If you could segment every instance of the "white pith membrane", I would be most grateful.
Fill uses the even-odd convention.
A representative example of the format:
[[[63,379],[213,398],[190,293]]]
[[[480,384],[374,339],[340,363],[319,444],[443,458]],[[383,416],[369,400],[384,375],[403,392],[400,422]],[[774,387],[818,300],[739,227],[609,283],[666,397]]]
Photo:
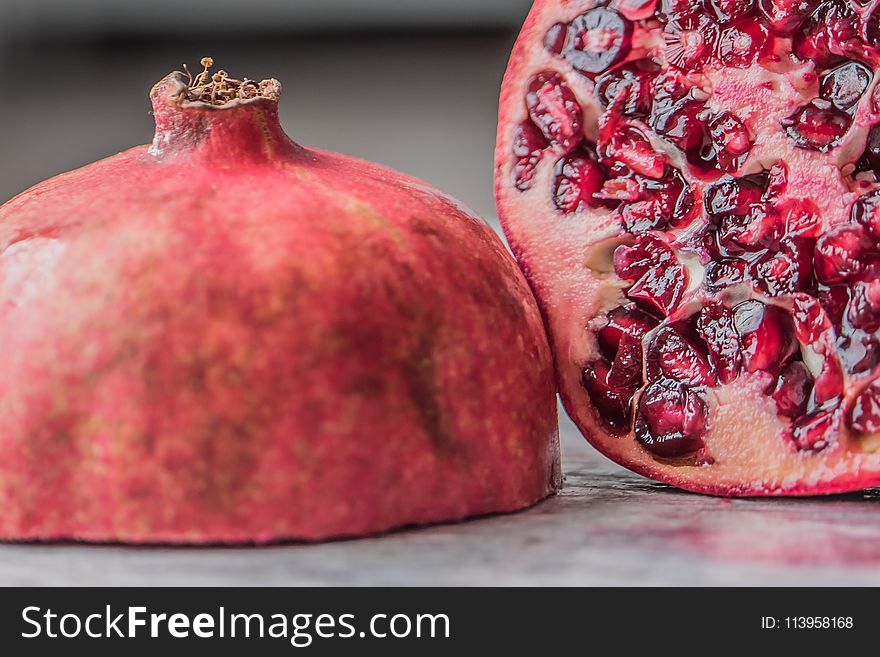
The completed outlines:
[[[627,232],[619,216],[620,208],[581,206],[567,214],[553,204],[558,162],[576,149],[548,142],[525,189],[517,187],[521,179],[513,152],[520,129],[531,121],[526,99],[536,75],[557,73],[575,96],[583,114],[583,140],[595,149],[600,119],[615,103],[602,108],[593,83],[603,72],[584,74],[569,62],[570,37],[560,53],[547,47],[559,25],[567,26],[598,6],[640,17],[653,10],[645,0],[583,1],[537,0],[516,46],[503,88],[496,167],[496,193],[504,230],[542,305],[554,344],[562,398],[568,411],[592,444],[614,460],[639,472],[693,490],[732,495],[813,494],[859,489],[880,483],[880,434],[857,434],[849,429],[848,415],[857,396],[880,375],[879,366],[853,374],[843,365],[843,394],[818,405],[810,401],[803,414],[791,419],[780,414],[768,388],[778,380],[775,372],[743,370],[732,383],[689,387],[705,403],[707,423],[698,449],[670,456],[649,451],[633,430],[641,393],[649,383],[646,368],[632,402],[629,428],[610,431],[583,384],[584,372],[609,359],[600,349],[596,333],[608,323],[607,313],[634,302],[625,295],[634,282],[616,274],[612,255],[619,244],[632,245],[640,235],[652,234],[671,246],[688,273],[687,290],[673,311],[642,339],[643,356],[659,329],[694,317],[705,306],[720,302],[731,309],[751,299],[792,314],[792,294],[766,295],[749,279],[713,294],[704,288],[706,256],[682,244],[707,225],[702,192],[715,182],[766,172],[782,162],[788,169],[788,186],[778,199],[780,212],[790,199],[811,201],[820,224],[816,239],[834,226],[851,224],[852,207],[857,198],[878,188],[873,171],[854,171],[865,151],[869,130],[879,123],[876,60],[855,59],[876,73],[850,114],[853,121],[842,137],[823,151],[798,146],[786,130],[788,116],[817,98],[823,74],[848,62],[849,58],[822,69],[791,54],[791,38],[777,36],[753,65],[740,68],[723,65],[713,56],[696,73],[685,71],[695,99],[703,101],[712,116],[728,110],[747,126],[752,146],[739,166],[721,174],[696,170],[674,142],[655,133],[646,117],[623,116],[622,125],[635,125],[687,180],[694,194],[694,213],[682,226]],[[676,69],[667,62],[662,22],[654,15],[645,20],[633,20],[632,48],[626,58],[609,66],[611,71],[636,60],[653,60],[664,71]],[[841,333],[836,325],[809,343],[796,342],[798,351],[791,359],[801,361],[814,378],[841,361],[835,345]],[[840,427],[814,446],[806,447],[792,440],[793,425],[801,416],[826,416]],[[880,0],[849,6],[863,17],[870,15]],[[757,9],[744,22],[759,21]]]

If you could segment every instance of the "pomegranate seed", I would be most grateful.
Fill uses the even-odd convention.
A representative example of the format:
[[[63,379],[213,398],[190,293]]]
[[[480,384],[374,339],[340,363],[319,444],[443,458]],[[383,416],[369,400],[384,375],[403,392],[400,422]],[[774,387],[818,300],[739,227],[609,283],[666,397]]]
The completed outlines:
[[[756,300],[750,300],[739,304],[734,310],[734,322],[743,346],[743,361],[748,372],[755,372],[760,370],[774,372],[779,371],[784,364],[797,348],[792,335],[790,318],[778,308],[767,306]]]
[[[750,273],[752,278],[757,284],[760,290],[771,296],[777,296],[805,290],[810,287],[812,279],[812,264],[815,241],[808,238],[789,238],[781,242],[779,251],[770,253],[752,263]]]
[[[847,113],[838,109],[826,101],[815,100],[810,103],[801,107],[781,122],[787,133],[799,148],[826,152],[839,144],[851,125],[852,119]]]
[[[616,273],[623,279],[635,281],[626,294],[631,299],[648,303],[665,315],[676,309],[686,290],[688,277],[685,269],[678,261],[673,251],[659,239],[649,234],[638,235],[637,243],[632,247],[623,245],[617,248],[614,254],[614,265]]]
[[[661,180],[657,180],[636,176],[632,178],[638,183],[638,192],[631,202],[621,205],[620,216],[625,229],[634,234],[647,230],[681,226],[690,215],[694,203],[693,192],[678,170],[669,168]]]
[[[724,111],[714,117],[708,124],[709,133],[713,143],[720,168],[724,171],[729,172],[738,170],[748,153],[752,144],[748,130],[741,120],[730,112]]]
[[[599,151],[603,164],[611,166],[617,163],[626,167],[632,171],[645,177],[657,179],[663,175],[668,161],[667,157],[657,152],[647,137],[640,129],[631,126],[619,128],[609,125],[610,130],[600,130],[600,137],[605,132],[611,132],[607,141],[601,140],[599,146]]]
[[[699,163],[704,153],[704,147],[709,140],[708,133],[708,127],[701,117],[705,112],[705,103],[685,98],[656,113],[653,126],[658,133],[679,147],[687,156],[689,161]]]
[[[876,240],[880,239],[880,190],[876,190],[858,198],[854,204],[851,211],[851,218],[853,222],[860,224],[865,227],[870,235]]]
[[[867,138],[865,150],[857,163],[857,171],[871,171],[875,174],[875,178],[880,179],[880,125],[876,125],[870,130]]]
[[[714,260],[707,264],[704,274],[704,285],[707,291],[711,293],[716,293],[744,281],[747,263],[743,260],[737,259],[726,259],[722,260]]]
[[[855,433],[861,435],[868,435],[880,432],[880,381],[875,380],[860,392],[853,402],[848,418],[849,428]]]
[[[773,164],[768,172],[766,190],[763,196],[764,200],[771,200],[782,196],[785,192],[788,186],[788,176],[789,172],[787,164],[781,160]]]
[[[626,58],[631,49],[633,28],[632,23],[617,12],[603,7],[599,7],[588,11],[572,21],[568,29],[565,50],[565,57],[574,68],[583,73],[590,74],[602,73]]]
[[[513,153],[515,160],[514,169],[514,183],[516,188],[521,191],[529,190],[533,186],[536,169],[542,157],[547,144],[541,131],[530,121],[525,121],[517,128],[513,141]]]
[[[798,417],[805,414],[810,390],[813,384],[813,377],[802,361],[793,361],[784,368],[776,382],[768,392],[775,401],[779,415],[789,417]]]
[[[819,338],[821,334],[831,328],[831,323],[825,311],[817,299],[807,294],[799,293],[792,296],[792,317],[794,321],[795,334],[799,342],[806,345],[815,343]]]
[[[600,348],[605,356],[612,360],[616,357],[622,337],[626,335],[636,336],[640,341],[647,332],[657,326],[658,320],[631,304],[631,305],[618,307],[607,314],[608,322],[598,333],[598,337]]]
[[[720,36],[718,48],[719,59],[727,66],[738,68],[748,68],[760,54],[764,48],[768,38],[767,30],[756,21],[751,21],[732,26],[724,30]]]
[[[785,227],[785,231],[788,235],[814,238],[818,236],[822,228],[817,207],[811,200],[787,199],[776,207],[782,212],[781,225]]]
[[[549,29],[545,35],[544,42],[544,46],[550,53],[558,55],[562,53],[569,25],[561,23],[556,23]]]
[[[862,33],[867,44],[876,46],[880,41],[880,7],[875,6],[874,8],[865,20],[864,20]]]
[[[703,0],[661,0],[660,7],[658,14],[658,19],[665,22],[666,21],[685,18],[700,13],[704,10],[704,4]]]
[[[725,178],[707,187],[705,191],[704,202],[706,212],[711,216],[716,216],[728,214],[748,215],[754,206],[761,205],[766,179],[761,176],[747,176],[739,178]]]
[[[805,61],[813,61],[818,68],[828,68],[840,62],[848,56],[861,52],[858,24],[858,14],[843,0],[823,0],[794,36],[792,44],[794,54]]]
[[[643,353],[642,342],[640,338],[629,334],[624,334],[621,339],[617,353],[608,377],[609,384],[618,387],[639,387],[642,383],[642,373]]]
[[[759,11],[769,29],[780,36],[791,36],[818,4],[821,0],[758,0]]]
[[[733,382],[739,375],[742,365],[740,340],[735,328],[732,310],[721,304],[714,304],[705,307],[701,310],[697,322],[697,329],[703,341],[707,344],[709,361],[715,371],[720,382],[726,384]]]
[[[582,376],[582,383],[600,417],[611,431],[616,433],[628,431],[631,423],[632,411],[631,405],[634,389],[624,388],[617,388],[609,384],[608,377],[610,370],[608,364],[603,361],[597,361],[583,371]]]
[[[605,180],[605,175],[594,153],[585,145],[583,145],[558,161],[554,175],[554,192],[553,197],[556,208],[564,214],[570,214],[581,210],[587,207],[595,207],[601,204],[600,200],[593,198],[595,194],[601,190]]]
[[[864,261],[866,254],[873,250],[874,244],[864,227],[857,224],[846,224],[832,227],[820,237],[816,244],[814,259],[814,264],[816,275],[819,281],[827,285],[847,282],[858,276],[864,270]]]
[[[657,0],[612,0],[609,6],[619,12],[626,18],[632,21],[643,20],[651,18],[655,12],[657,4]]]
[[[832,400],[839,399],[843,393],[844,380],[841,365],[835,354],[826,349],[822,349],[823,361],[822,368],[816,379],[813,390],[813,397],[812,404],[816,407],[821,407]]]
[[[707,409],[705,404],[696,393],[685,385],[674,381],[659,381],[648,386],[640,396],[635,427],[637,440],[651,453],[663,457],[677,457],[697,451],[703,447],[702,437],[707,427]]]
[[[712,12],[720,24],[730,24],[741,20],[749,16],[755,11],[756,0],[707,0],[706,4],[708,9]]]
[[[859,330],[855,330],[839,338],[836,346],[842,362],[848,373],[855,374],[862,374],[873,370],[880,361],[880,342],[875,334]]]
[[[718,382],[706,356],[695,345],[695,341],[687,339],[681,332],[670,326],[665,326],[658,331],[651,341],[645,358],[648,380],[653,381],[666,379],[698,386],[713,386]]]
[[[630,116],[647,116],[650,112],[652,101],[651,84],[660,71],[659,67],[650,60],[642,59],[624,65],[604,74],[596,80],[595,91],[602,106],[606,108],[612,105],[618,107],[623,115]]]
[[[857,62],[849,62],[830,71],[823,76],[820,86],[820,97],[831,102],[839,109],[844,111],[853,110],[873,79],[873,72],[865,66]]]
[[[846,308],[845,315],[847,327],[858,329],[871,333],[880,331],[880,280],[875,279],[867,282],[858,282],[852,287],[850,300]]]
[[[833,286],[819,291],[818,297],[821,304],[831,322],[836,326],[840,326],[844,315],[845,309],[850,299],[850,293],[848,288],[844,286]]]
[[[551,143],[555,149],[567,152],[583,140],[583,127],[582,110],[575,96],[559,74],[550,72],[543,72],[531,79],[526,97],[526,102],[531,119],[540,129],[547,141]]]
[[[798,450],[818,452],[837,442],[839,434],[839,413],[836,409],[819,411],[802,417],[793,424],[792,431],[792,441]]]
[[[664,30],[665,48],[667,61],[673,66],[686,71],[693,71],[702,67],[712,57],[719,39],[719,28],[717,24],[704,14],[697,14],[669,21]]]

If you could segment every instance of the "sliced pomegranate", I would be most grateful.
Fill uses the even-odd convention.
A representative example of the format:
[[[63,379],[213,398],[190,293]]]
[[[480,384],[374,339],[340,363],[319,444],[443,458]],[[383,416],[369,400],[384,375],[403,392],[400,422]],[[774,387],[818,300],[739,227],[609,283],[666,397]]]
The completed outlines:
[[[567,151],[574,147],[582,140],[583,112],[574,94],[559,74],[550,72],[544,72],[535,76],[530,82],[526,96],[526,102],[531,119],[555,149]]]
[[[590,10],[573,20],[569,26],[565,46],[564,55],[574,68],[585,74],[598,74],[604,72],[625,58],[631,52],[633,24],[617,12],[607,8],[599,7]]]
[[[502,96],[497,188],[499,213],[505,230],[545,309],[567,410],[590,441],[617,462],[665,482],[693,490],[730,495],[817,494],[880,486],[880,441],[869,440],[880,422],[872,381],[880,379],[880,88],[874,83],[880,64],[880,0],[618,0],[584,3],[538,0],[519,41]],[[581,111],[556,111],[552,123],[524,110],[524,99],[542,74],[541,84],[560,85],[566,75]],[[558,177],[548,184],[554,164],[593,146],[601,176],[589,177],[588,193],[559,194]],[[588,34],[601,19],[619,26],[604,37]],[[568,139],[543,125],[579,125]],[[602,59],[588,46],[605,38],[612,45]],[[530,123],[540,128],[540,140],[517,129]],[[570,206],[579,211],[566,222],[557,219]],[[559,45],[560,24],[565,30],[567,44]],[[624,301],[602,317],[613,299]],[[587,50],[590,64],[575,63]]]
[[[553,197],[556,208],[564,214],[570,214],[588,207],[597,207],[602,202],[593,196],[601,189],[605,179],[605,175],[594,151],[584,143],[580,147],[559,160],[556,167],[554,177],[554,190]]]

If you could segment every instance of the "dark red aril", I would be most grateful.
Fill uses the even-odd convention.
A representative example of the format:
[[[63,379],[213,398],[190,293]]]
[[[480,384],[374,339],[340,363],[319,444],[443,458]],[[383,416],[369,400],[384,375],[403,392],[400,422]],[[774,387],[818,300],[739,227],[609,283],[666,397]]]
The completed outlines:
[[[703,159],[709,139],[705,103],[686,97],[678,101],[670,104],[661,110],[655,112],[652,117],[653,125],[658,134],[669,140],[681,149],[692,163],[698,163]]]
[[[811,199],[786,199],[781,203],[776,205],[781,215],[780,220],[786,234],[793,236],[816,238],[820,235],[823,229],[818,208]]]
[[[627,292],[629,298],[647,305],[667,316],[678,307],[687,287],[688,277],[685,267],[681,265],[671,248],[655,236],[648,234],[641,234],[633,246],[622,245],[614,251],[614,269],[620,278],[634,282]]]
[[[863,271],[867,254],[874,250],[874,243],[864,226],[857,224],[842,224],[830,228],[817,240],[814,258],[814,266],[817,279],[823,284],[830,285],[849,282]]]
[[[548,29],[544,39],[544,46],[550,53],[558,55],[563,52],[568,29],[568,24],[556,23]]]
[[[712,118],[708,124],[709,134],[714,146],[719,168],[726,172],[734,172],[740,168],[752,145],[748,129],[738,117],[728,111],[723,111]]]
[[[704,202],[706,212],[711,216],[718,216],[727,214],[748,215],[754,206],[761,205],[766,183],[766,177],[752,175],[739,178],[726,177],[708,186],[705,191]]]
[[[599,102],[605,109],[614,104],[623,115],[643,117],[650,113],[653,100],[651,91],[652,83],[659,73],[660,69],[655,63],[647,59],[643,59],[623,65],[604,74],[596,79],[595,89]]]
[[[731,26],[721,32],[718,45],[718,54],[722,63],[729,67],[742,68],[750,66],[761,54],[767,45],[768,35],[767,30],[756,21],[748,21]]]
[[[845,0],[823,0],[802,26],[794,35],[792,45],[794,55],[804,60],[812,60],[818,68],[822,69],[830,67],[862,51],[862,44],[859,33],[859,19],[857,14]]]
[[[830,409],[815,412],[800,418],[793,423],[791,433],[792,440],[796,448],[800,451],[809,451],[818,452],[837,442],[840,428],[840,415],[838,409]]]
[[[716,293],[744,281],[748,262],[740,259],[718,259],[710,262],[706,265],[704,276],[704,286],[707,291],[711,293]]]
[[[812,282],[812,267],[814,244],[812,238],[795,238],[782,240],[778,251],[771,251],[753,262],[750,269],[751,277],[761,291],[771,296],[785,295],[809,289]]]
[[[513,152],[515,163],[513,168],[516,188],[522,192],[532,188],[537,167],[548,144],[541,131],[530,121],[526,121],[518,126],[513,141]]]
[[[667,379],[696,386],[714,386],[718,378],[709,363],[707,355],[703,353],[695,338],[686,337],[684,327],[663,326],[652,338],[645,356],[647,378],[650,382]]]
[[[783,119],[782,124],[787,134],[799,148],[826,152],[838,145],[850,127],[853,119],[849,114],[837,108],[828,101],[817,99],[799,108],[787,118]]]
[[[632,48],[633,24],[617,12],[601,6],[588,11],[573,20],[569,26],[564,52],[564,56],[575,69],[583,73],[591,75],[603,73],[626,58]]]
[[[588,207],[596,207],[603,203],[600,199],[593,198],[595,194],[600,191],[605,180],[605,174],[593,150],[585,144],[582,145],[558,161],[554,172],[553,197],[555,207],[564,214],[570,214]]]
[[[612,361],[617,355],[621,339],[626,335],[634,336],[640,339],[659,323],[657,319],[637,307],[632,305],[618,307],[607,314],[608,323],[597,333],[600,349],[605,357]]]
[[[865,92],[873,79],[873,72],[863,64],[853,61],[842,65],[828,72],[822,77],[820,85],[820,97],[831,102],[837,108],[844,111],[854,111],[858,102]]]
[[[786,191],[788,187],[789,170],[787,164],[782,161],[776,161],[767,172],[766,189],[763,196],[764,200],[774,200],[782,196]]]
[[[836,403],[843,394],[844,377],[841,364],[833,350],[823,346],[819,351],[823,359],[820,373],[816,376],[811,403],[812,408],[817,408],[825,406],[832,400]]]
[[[639,128],[633,126],[619,125],[614,121],[605,131],[600,126],[599,154],[603,163],[608,166],[621,165],[635,173],[648,178],[658,179],[662,177],[668,162],[668,157],[655,149],[643,131]]]
[[[860,330],[851,330],[838,339],[836,347],[842,363],[847,372],[858,375],[873,371],[880,362],[880,341],[876,334]]]
[[[680,19],[698,14],[704,11],[704,0],[660,0],[660,6],[657,15],[658,19],[664,22],[672,20]]]
[[[792,361],[782,371],[777,380],[768,391],[776,403],[778,415],[792,418],[799,417],[805,413],[811,389],[813,385],[813,377],[802,361]]]
[[[697,321],[697,330],[700,336],[707,346],[709,362],[716,373],[719,381],[724,384],[728,384],[734,381],[739,375],[742,364],[740,339],[735,327],[733,311],[721,303],[705,306],[700,312]]]
[[[627,432],[630,427],[632,415],[632,398],[634,394],[635,388],[620,388],[612,386],[609,382],[610,367],[608,363],[600,360],[591,364],[582,371],[582,383],[590,398],[601,420],[612,432],[619,433]]]
[[[719,23],[724,24],[734,23],[747,17],[754,13],[756,5],[756,0],[706,0],[705,5]]]
[[[790,319],[785,312],[778,308],[766,305],[755,299],[741,303],[734,308],[734,322],[743,347],[742,353],[744,365],[748,372],[765,371],[778,372],[797,348]]]
[[[692,191],[678,170],[669,168],[661,179],[657,180],[634,175],[633,179],[637,184],[638,194],[631,201],[622,205],[619,211],[624,228],[630,232],[635,233],[653,229],[661,229],[683,225],[693,208],[694,202]]]
[[[636,438],[643,447],[654,455],[670,458],[679,457],[695,452],[703,447],[702,437],[707,429],[707,409],[705,403],[697,393],[684,384],[673,381],[659,381],[649,385],[642,393],[639,399],[635,426]]]
[[[880,240],[880,190],[875,190],[859,197],[854,204],[851,210],[851,217],[852,221],[865,227],[874,240]]]
[[[832,327],[829,317],[818,299],[808,294],[799,293],[792,295],[792,316],[795,334],[800,344],[809,345],[815,343],[823,333]]]
[[[583,139],[583,112],[573,92],[558,73],[544,72],[537,75],[530,81],[526,96],[526,102],[529,114],[534,124],[538,126],[546,140],[558,151],[567,152],[580,143]]]
[[[670,21],[665,27],[664,32],[665,48],[667,61],[672,65],[684,71],[693,71],[699,69],[712,58],[719,40],[720,32],[718,24],[705,14],[697,14]]]
[[[632,21],[643,20],[651,18],[654,14],[657,8],[657,0],[612,0],[609,7],[617,11],[626,18]]]
[[[861,391],[853,402],[847,419],[849,428],[857,435],[862,436],[880,433],[880,380],[875,380]]]
[[[821,0],[758,0],[758,9],[769,29],[780,36],[791,36],[812,12]]]
[[[865,150],[857,163],[857,171],[870,171],[874,173],[876,179],[880,179],[880,125],[875,125],[869,132],[867,137]]]

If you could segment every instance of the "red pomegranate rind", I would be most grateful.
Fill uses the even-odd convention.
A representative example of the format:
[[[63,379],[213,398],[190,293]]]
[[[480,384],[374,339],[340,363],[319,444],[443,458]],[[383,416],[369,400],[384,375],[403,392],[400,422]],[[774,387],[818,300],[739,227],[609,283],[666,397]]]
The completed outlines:
[[[200,99],[184,74],[172,74],[154,88],[155,141],[42,183],[0,207],[0,344],[0,539],[161,543],[261,543],[370,534],[404,526],[520,509],[550,494],[559,484],[555,383],[547,335],[527,281],[489,227],[443,193],[415,179],[362,160],[298,146],[284,134],[278,120],[279,84],[271,79],[229,98],[232,82],[218,73],[218,102]]]
[[[831,493],[880,484],[880,439],[869,420],[872,383],[880,378],[880,311],[880,225],[880,86],[874,81],[880,60],[880,10],[871,3],[807,0],[661,0],[656,3],[538,0],[514,49],[503,87],[496,158],[498,207],[504,229],[542,304],[556,358],[560,392],[567,409],[590,442],[614,460],[638,472],[692,490],[728,495],[798,495]],[[566,214],[554,205],[554,157],[540,160],[532,189],[519,192],[513,183],[515,130],[528,116],[529,84],[540,74],[556,76],[571,91],[581,111],[580,148],[596,148],[605,179],[594,201]],[[603,63],[578,68],[564,52],[543,47],[556,25],[582,25],[615,11],[631,25],[629,54],[614,50]],[[658,322],[641,336],[627,335],[611,351],[605,346],[610,316],[634,304]],[[616,393],[614,430],[609,432],[599,385],[588,391],[582,379],[602,361]],[[684,423],[685,409],[701,406],[706,421]]]

